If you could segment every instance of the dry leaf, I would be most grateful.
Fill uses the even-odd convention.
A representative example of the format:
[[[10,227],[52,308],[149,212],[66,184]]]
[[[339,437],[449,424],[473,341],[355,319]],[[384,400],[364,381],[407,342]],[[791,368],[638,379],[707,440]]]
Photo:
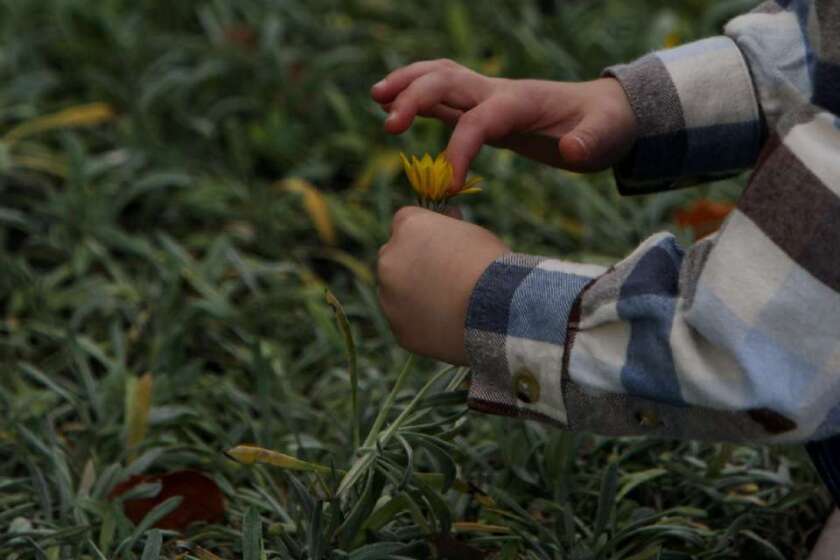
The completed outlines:
[[[109,121],[116,117],[112,107],[105,103],[92,103],[68,108],[53,114],[38,117],[18,125],[5,134],[2,141],[6,143],[13,143],[25,137],[50,130],[94,125]]]
[[[126,516],[137,525],[150,510],[170,498],[181,495],[182,500],[177,508],[158,522],[154,527],[169,530],[182,531],[194,522],[221,523],[224,519],[225,508],[223,495],[217,484],[207,476],[195,470],[183,470],[160,475],[147,476],[141,475],[134,476],[116,486],[109,496],[110,499],[115,499],[136,486],[146,483],[161,483],[161,489],[157,496],[150,498],[127,500],[123,503],[123,510]]]
[[[492,534],[508,534],[512,532],[511,527],[473,522],[454,522],[451,528],[456,532],[468,532]]]
[[[126,421],[126,444],[130,459],[134,454],[137,447],[145,437],[148,426],[148,420],[151,406],[153,383],[153,378],[150,372],[139,378],[130,377],[126,387],[125,417]]]
[[[334,245],[337,239],[336,233],[325,197],[312,183],[300,178],[289,178],[275,184],[285,191],[302,194],[304,208],[312,221],[321,239],[325,244]]]
[[[245,465],[251,465],[259,463],[263,464],[267,464],[289,470],[312,472],[317,472],[323,474],[329,474],[332,470],[328,467],[323,465],[307,462],[286,454],[252,445],[247,445],[243,444],[228,450],[225,454],[234,460]]]

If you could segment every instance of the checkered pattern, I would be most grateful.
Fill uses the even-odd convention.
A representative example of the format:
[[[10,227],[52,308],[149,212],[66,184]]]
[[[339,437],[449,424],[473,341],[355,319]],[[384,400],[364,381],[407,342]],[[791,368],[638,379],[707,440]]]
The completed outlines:
[[[808,442],[823,476],[836,479],[840,499],[840,300],[840,1],[776,0],[730,22],[723,36],[652,54],[633,63],[607,69],[626,90],[640,125],[640,137],[631,154],[615,170],[620,191],[633,194],[674,188],[755,168],[736,209],[718,233],[683,251],[670,234],[657,234],[609,270],[520,254],[505,255],[488,268],[475,288],[468,313],[466,341],[474,372],[469,402],[479,410],[544,420],[560,426],[617,435],[646,434],[668,437],[739,441]],[[513,380],[527,374],[540,385],[540,398],[528,403],[517,397]]]
[[[640,136],[631,153],[616,169],[619,189],[624,194],[636,194],[680,187],[733,175],[753,165],[759,152],[763,129],[750,75],[742,54],[733,39],[726,37],[715,37],[670,50],[651,54],[631,64],[609,68],[605,73],[620,80],[639,118]]]

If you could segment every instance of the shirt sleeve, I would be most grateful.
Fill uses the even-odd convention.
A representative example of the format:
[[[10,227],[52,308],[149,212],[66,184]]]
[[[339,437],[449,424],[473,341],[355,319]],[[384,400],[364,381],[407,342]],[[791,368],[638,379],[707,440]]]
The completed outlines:
[[[468,400],[473,409],[546,421],[562,427],[611,435],[643,435],[721,441],[799,442],[827,438],[840,432],[840,240],[840,5],[832,0],[775,4],[730,23],[742,36],[770,42],[766,30],[797,24],[803,57],[812,69],[808,85],[775,83],[777,90],[758,93],[762,99],[775,102],[765,116],[772,127],[748,186],[720,231],[683,250],[670,233],[655,234],[619,263],[606,269],[549,258],[509,253],[489,266],[473,291],[466,322],[466,348],[474,372]],[[753,74],[785,76],[790,58],[764,56],[748,43]]]
[[[725,26],[725,35],[650,54],[632,63],[610,67],[603,74],[617,78],[626,92],[639,124],[639,138],[630,153],[613,169],[621,194],[640,194],[679,188],[734,175],[754,166],[768,130],[773,130],[784,109],[814,91],[813,72],[819,62],[811,56],[811,42],[822,39],[809,27],[809,19],[816,20],[820,2],[788,0],[765,2],[749,14],[734,19]],[[840,95],[824,91],[824,95]]]

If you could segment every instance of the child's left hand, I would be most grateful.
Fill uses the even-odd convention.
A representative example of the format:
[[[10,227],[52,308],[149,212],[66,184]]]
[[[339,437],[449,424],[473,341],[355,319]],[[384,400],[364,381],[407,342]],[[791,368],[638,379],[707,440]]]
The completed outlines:
[[[379,297],[381,307],[399,343],[407,350],[458,365],[467,365],[467,358],[464,346],[464,332],[467,309],[472,291],[482,273],[496,258],[511,251],[502,241],[488,230],[469,223],[417,207],[404,207],[395,214],[390,239],[380,250],[378,263]]]

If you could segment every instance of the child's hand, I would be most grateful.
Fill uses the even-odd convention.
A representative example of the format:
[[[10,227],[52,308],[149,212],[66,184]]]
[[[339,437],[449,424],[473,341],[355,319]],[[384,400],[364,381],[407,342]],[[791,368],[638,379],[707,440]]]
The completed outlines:
[[[395,214],[390,240],[380,249],[378,264],[379,296],[381,307],[400,345],[413,352],[462,366],[467,363],[464,345],[464,326],[470,295],[481,274],[498,257],[508,252],[508,247],[492,233],[475,225],[417,207],[404,207]]]
[[[609,78],[579,83],[489,78],[448,60],[418,62],[394,71],[372,88],[372,96],[389,114],[385,126],[388,132],[399,134],[408,129],[417,115],[433,117],[455,127],[446,151],[454,169],[453,187],[460,188],[470,163],[485,143],[511,149],[538,161],[575,171],[593,171],[606,168],[618,161],[634,143],[636,135],[636,120],[624,91],[616,80]]]

